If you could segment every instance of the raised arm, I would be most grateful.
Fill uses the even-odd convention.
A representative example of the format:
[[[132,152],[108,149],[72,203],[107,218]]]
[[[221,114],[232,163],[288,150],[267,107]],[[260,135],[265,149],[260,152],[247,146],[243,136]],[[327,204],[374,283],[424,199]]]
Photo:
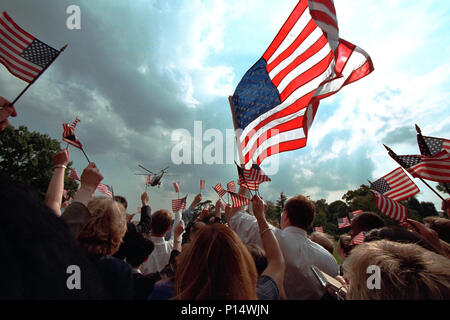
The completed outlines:
[[[45,202],[47,206],[51,208],[57,216],[61,216],[61,204],[63,193],[64,187],[64,183],[65,171],[70,158],[69,149],[65,149],[53,155],[53,166],[54,164],[53,172],[47,191],[45,198]]]
[[[98,185],[103,178],[95,164],[91,162],[84,170],[81,176],[81,186],[74,196],[73,202],[65,209],[62,218],[68,225],[76,238],[79,234],[89,220],[90,214],[86,204],[92,199]]]
[[[272,278],[277,284],[282,298],[285,298],[284,285],[285,261],[280,246],[265,217],[265,212],[267,209],[263,201],[259,196],[255,195],[252,200],[253,212],[258,224],[261,239],[263,247],[266,253],[267,265],[266,269],[263,271],[262,275],[266,275]]]
[[[4,129],[9,126],[9,122],[8,118],[11,117],[16,117],[17,115],[15,108],[11,105],[9,101],[2,97],[0,97],[0,132]]]

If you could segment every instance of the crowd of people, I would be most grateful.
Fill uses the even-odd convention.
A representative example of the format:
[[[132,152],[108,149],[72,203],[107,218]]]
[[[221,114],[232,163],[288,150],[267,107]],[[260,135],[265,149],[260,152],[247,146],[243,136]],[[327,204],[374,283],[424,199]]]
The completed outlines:
[[[127,211],[127,200],[124,196],[106,197],[94,197],[94,193],[103,177],[95,163],[90,163],[81,174],[79,188],[70,203],[63,203],[64,180],[70,157],[67,148],[53,156],[54,168],[45,199],[41,199],[26,185],[4,175],[0,177],[0,191],[3,207],[0,216],[0,253],[3,258],[0,271],[4,276],[0,284],[0,299],[102,299],[125,300],[274,300],[284,299],[299,300],[340,299],[344,288],[346,299],[382,299],[387,300],[410,299],[450,299],[450,220],[448,219],[450,200],[444,201],[442,207],[448,217],[427,217],[423,223],[408,219],[408,226],[386,226],[383,220],[374,212],[362,212],[352,220],[349,232],[336,239],[322,232],[310,233],[316,213],[315,205],[308,197],[301,195],[294,196],[285,203],[278,228],[268,223],[265,214],[268,207],[260,196],[254,195],[249,206],[236,208],[218,201],[210,208],[199,208],[203,199],[202,194],[196,195],[188,208],[175,213],[162,209],[152,212],[148,192],[143,192],[140,197],[142,205],[139,221],[133,222]],[[8,125],[8,117],[17,114],[3,97],[0,101],[0,124],[2,129]],[[339,282],[339,289],[320,281],[317,270]],[[368,286],[369,271],[375,267],[379,272],[378,286]],[[361,233],[365,234],[363,243],[352,241]],[[238,193],[248,195],[249,191],[241,187]],[[332,253],[336,251],[341,261],[340,265]]]

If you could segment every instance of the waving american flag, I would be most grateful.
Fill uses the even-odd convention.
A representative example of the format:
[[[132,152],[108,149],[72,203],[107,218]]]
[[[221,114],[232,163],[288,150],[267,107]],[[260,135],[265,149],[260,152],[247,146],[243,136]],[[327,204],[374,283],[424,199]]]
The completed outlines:
[[[340,38],[334,5],[332,0],[300,0],[262,57],[246,73],[238,85],[231,99],[234,118],[242,157],[241,162],[247,167],[252,163],[260,164],[265,158],[275,154],[301,148],[306,145],[307,134],[317,111],[320,100],[339,91],[342,87],[367,75],[373,70],[373,65],[367,53],[351,43]]]

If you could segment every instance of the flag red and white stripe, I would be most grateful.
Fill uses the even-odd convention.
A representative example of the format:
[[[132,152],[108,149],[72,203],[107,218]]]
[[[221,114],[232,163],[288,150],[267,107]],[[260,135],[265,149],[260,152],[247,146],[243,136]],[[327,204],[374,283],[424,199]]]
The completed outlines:
[[[365,238],[365,232],[360,232],[360,233],[356,235],[356,236],[352,238],[351,243],[353,245],[355,245],[363,243]]]
[[[184,210],[186,207],[186,197],[180,199],[176,199],[172,200],[172,210],[175,214],[176,213],[181,210]]]
[[[227,190],[231,192],[236,192],[236,186],[234,180],[233,180],[227,183]]]
[[[418,155],[397,155],[390,151],[389,154],[395,160],[415,178],[421,178],[438,182],[446,183],[450,182],[450,154],[444,150],[432,156]]]
[[[2,12],[0,16],[0,62],[15,76],[27,82],[31,83],[58,55],[59,51],[40,41],[16,24],[6,12]]]
[[[251,200],[247,197],[243,195],[231,192],[228,192],[230,195],[232,202],[232,206],[233,208],[240,207],[247,205],[250,201]]]
[[[371,187],[382,194],[396,201],[400,201],[408,198],[420,192],[419,188],[415,185],[413,181],[408,177],[401,167],[398,168],[372,183]]]
[[[80,178],[77,173],[73,168],[70,168],[70,173],[69,178],[75,180],[80,181]]]
[[[106,185],[107,184],[100,183],[97,188],[97,191],[101,193],[105,194],[111,198],[113,198],[112,190],[110,186]]]
[[[146,184],[147,185],[151,184],[150,183],[151,175],[149,175],[151,174],[147,175]]]
[[[62,124],[63,128],[62,140],[80,149],[82,149],[82,145],[81,143],[78,139],[75,134],[75,129],[76,125],[81,121],[77,117],[74,122],[70,125],[66,123]]]
[[[226,193],[226,191],[219,182],[213,189],[218,193],[219,197],[223,197]]]
[[[393,219],[402,223],[407,219],[407,208],[401,204],[387,197],[376,191],[372,191],[376,198],[376,204],[379,210],[387,216]]]
[[[238,133],[244,163],[247,167],[252,163],[260,164],[265,158],[275,154],[305,147],[308,132],[318,108],[319,100],[337,92],[344,86],[361,78],[373,71],[373,65],[367,53],[349,42],[339,38],[337,20],[333,2],[329,0],[309,0],[300,0],[259,62],[248,71],[237,88],[233,97],[233,101],[238,127],[242,132]],[[246,89],[248,83],[260,80],[266,81],[258,69],[264,68],[268,75],[268,79],[275,89],[266,86],[258,92],[253,93]],[[261,108],[254,118],[247,110]],[[255,97],[247,98],[253,94],[262,97],[258,101]],[[250,78],[251,72],[255,73],[255,78]]]
[[[348,217],[344,217],[342,218],[338,218],[338,227],[339,229],[351,226],[351,225],[349,221]]]
[[[177,182],[173,182],[173,187],[174,185],[175,192],[179,193],[180,188],[179,190],[179,184]]]
[[[263,182],[272,181],[263,171],[257,164],[253,164],[249,169],[243,168],[236,164],[239,178],[238,183],[241,187],[256,191],[259,189],[259,184]]]
[[[353,211],[348,214],[350,221],[351,222],[354,218],[357,215],[363,212],[363,210],[356,210],[354,211]]]
[[[205,188],[205,180],[200,180],[200,190],[204,190]]]

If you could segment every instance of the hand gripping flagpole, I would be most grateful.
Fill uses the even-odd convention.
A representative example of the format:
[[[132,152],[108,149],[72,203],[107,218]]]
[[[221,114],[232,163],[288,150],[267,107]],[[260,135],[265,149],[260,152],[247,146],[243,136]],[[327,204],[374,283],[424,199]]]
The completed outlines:
[[[389,154],[401,167],[405,168],[405,164],[399,159],[397,159],[397,156],[390,148],[383,144],[383,145],[387,150]],[[442,200],[445,201],[445,199],[433,188],[420,177],[416,177],[418,178],[431,190]]]
[[[422,143],[422,145],[426,148],[427,152],[427,155],[432,155],[428,145],[422,135],[421,130],[417,124],[415,124],[416,131],[418,135],[418,139],[420,139]],[[449,193],[450,195],[450,189],[447,183],[444,182],[443,184],[445,189],[446,189],[447,193]]]
[[[56,55],[40,72],[22,91],[10,104],[10,106],[14,105],[19,99],[34,83],[47,69],[56,59],[67,47],[68,45],[66,44],[60,49]]]

